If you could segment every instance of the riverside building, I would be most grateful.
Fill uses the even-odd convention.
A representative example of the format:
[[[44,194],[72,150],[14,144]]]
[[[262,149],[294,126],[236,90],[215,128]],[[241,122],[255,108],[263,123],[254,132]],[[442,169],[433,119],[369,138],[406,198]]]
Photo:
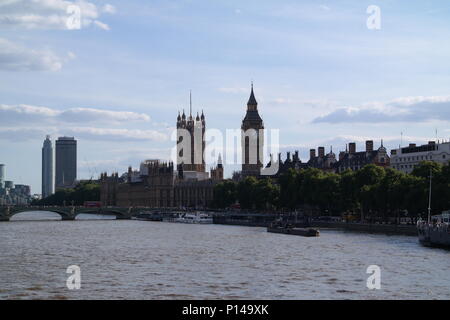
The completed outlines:
[[[203,112],[194,119],[191,112],[187,118],[184,112],[177,117],[177,163],[154,160],[147,160],[141,163],[139,170],[134,170],[130,166],[127,172],[119,177],[118,172],[108,176],[106,172],[101,174],[100,179],[102,204],[106,206],[116,206],[125,207],[134,206],[169,208],[179,208],[188,207],[205,208],[211,206],[213,199],[213,190],[215,185],[223,180],[223,167],[220,154],[217,165],[210,168],[210,172],[206,172],[204,159],[205,137],[204,133],[206,124]],[[191,148],[185,148],[182,140],[190,138]],[[200,135],[200,141],[193,143],[195,132]]]
[[[412,143],[407,147],[400,148],[391,150],[391,159],[390,166],[393,168],[406,173],[411,173],[416,166],[423,161],[431,161],[443,164],[449,163],[450,157],[450,142],[437,143],[434,141],[429,141],[428,144],[417,146],[416,144]]]

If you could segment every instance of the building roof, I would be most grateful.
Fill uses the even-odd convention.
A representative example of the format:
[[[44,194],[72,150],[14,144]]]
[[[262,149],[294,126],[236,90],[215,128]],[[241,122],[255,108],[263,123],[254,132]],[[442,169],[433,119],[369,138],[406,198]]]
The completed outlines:
[[[262,121],[262,120],[257,110],[247,110],[246,114],[244,118],[244,121],[254,122],[258,122]]]

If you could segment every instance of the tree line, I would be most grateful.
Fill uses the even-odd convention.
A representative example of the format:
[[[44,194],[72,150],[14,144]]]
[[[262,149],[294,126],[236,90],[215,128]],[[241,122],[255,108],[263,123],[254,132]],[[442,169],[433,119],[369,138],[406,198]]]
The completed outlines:
[[[438,214],[442,211],[450,209],[450,163],[443,165],[434,162],[423,161],[409,175],[391,168],[385,168],[370,164],[356,171],[347,170],[339,174],[312,168],[296,170],[290,169],[275,180],[268,177],[264,178],[247,177],[239,182],[227,180],[215,186],[214,193],[214,206],[218,208],[227,208],[238,202],[242,209],[253,210],[306,210],[312,214],[341,216],[343,214],[350,214],[362,216],[366,220],[375,219],[386,220],[390,217],[398,217],[407,213],[409,217],[418,217],[427,214],[430,171],[432,176],[432,197],[431,206],[433,214]]]
[[[53,194],[43,199],[38,200],[34,200],[31,205],[61,206],[65,204],[66,205],[72,205],[79,206],[83,205],[85,201],[100,201],[100,184],[90,181],[80,183],[73,188],[63,189],[58,190]]]

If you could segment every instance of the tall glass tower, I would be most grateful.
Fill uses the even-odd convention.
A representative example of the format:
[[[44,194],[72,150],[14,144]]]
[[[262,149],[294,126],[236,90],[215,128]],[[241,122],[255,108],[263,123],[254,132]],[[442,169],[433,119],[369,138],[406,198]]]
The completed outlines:
[[[77,140],[74,139],[74,137],[59,137],[55,144],[56,148],[55,156],[56,168],[55,172],[56,174],[55,181],[55,185],[56,189],[61,188],[71,187],[75,183],[77,175]]]
[[[52,143],[48,134],[44,141],[42,149],[42,198],[45,198],[49,196],[54,193],[53,166],[53,152]]]

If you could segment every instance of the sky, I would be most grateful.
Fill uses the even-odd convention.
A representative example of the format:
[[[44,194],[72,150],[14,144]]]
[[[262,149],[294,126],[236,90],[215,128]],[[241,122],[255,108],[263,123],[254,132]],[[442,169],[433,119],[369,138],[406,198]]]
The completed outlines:
[[[108,1],[16,0],[0,0],[0,163],[6,164],[6,180],[31,185],[33,193],[41,193],[41,148],[46,135],[50,134],[53,140],[60,136],[74,136],[78,141],[78,179],[97,177],[102,171],[124,173],[129,165],[136,167],[145,159],[168,159],[174,143],[172,137],[178,111],[189,110],[189,93],[192,89],[193,112],[205,111],[207,129],[239,129],[244,116],[252,80],[261,117],[267,130],[279,130],[279,147],[282,152],[299,150],[301,159],[307,161],[310,148],[321,146],[336,153],[345,149],[346,143],[356,141],[358,150],[363,150],[365,139],[374,140],[376,149],[382,140],[388,149],[411,143],[425,143],[430,140],[448,140],[450,136],[450,7],[449,1],[351,0],[319,1],[280,0],[196,0]],[[74,28],[68,8],[74,5],[80,9],[80,28]],[[374,12],[367,9],[373,4],[379,9],[379,28],[370,28]],[[234,167],[226,166],[225,175],[230,176]]]

